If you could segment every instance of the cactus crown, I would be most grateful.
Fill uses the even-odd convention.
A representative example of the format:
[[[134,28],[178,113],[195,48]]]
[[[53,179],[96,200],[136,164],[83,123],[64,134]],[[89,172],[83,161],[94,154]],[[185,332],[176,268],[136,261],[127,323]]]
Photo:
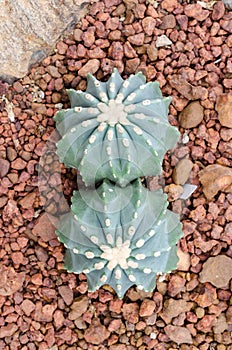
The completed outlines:
[[[59,239],[66,246],[65,265],[68,271],[77,273],[85,272],[90,290],[95,290],[104,284],[110,284],[121,298],[129,287],[134,284],[147,291],[154,290],[157,273],[167,272],[175,268],[177,263],[176,244],[182,233],[179,217],[167,209],[167,197],[162,191],[150,192],[143,187],[139,177],[159,174],[162,170],[162,159],[167,150],[175,145],[179,134],[177,130],[169,124],[167,116],[170,99],[162,96],[157,82],[145,83],[145,77],[140,73],[130,76],[125,82],[115,68],[108,82],[102,83],[89,74],[86,92],[72,90],[68,91],[71,102],[71,109],[59,111],[55,117],[57,128],[63,138],[57,144],[57,151],[60,159],[65,165],[79,170],[87,187],[101,180],[101,185],[96,189],[87,189],[73,193],[71,211],[63,216],[56,231]]]
[[[124,82],[116,68],[107,82],[101,82],[89,74],[86,92],[72,90],[68,91],[71,102],[71,108],[67,110],[61,110],[55,115],[56,126],[62,137],[56,146],[61,161],[68,167],[73,167],[79,170],[86,185],[88,186],[107,178],[124,186],[136,178],[143,176],[154,176],[160,174],[162,170],[162,159],[167,150],[173,147],[177,141],[179,136],[177,129],[169,124],[167,116],[170,98],[163,98],[157,82],[150,82],[145,84],[145,76],[141,73],[131,76]]]

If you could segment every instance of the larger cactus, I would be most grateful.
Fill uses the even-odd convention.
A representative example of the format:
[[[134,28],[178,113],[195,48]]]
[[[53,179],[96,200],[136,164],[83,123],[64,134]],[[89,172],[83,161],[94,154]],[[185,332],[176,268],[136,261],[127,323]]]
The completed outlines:
[[[176,144],[179,134],[178,130],[170,125],[167,117],[170,98],[163,98],[157,82],[145,83],[145,76],[141,73],[130,76],[127,80],[123,80],[115,68],[108,82],[101,82],[89,74],[86,92],[71,90],[67,90],[71,101],[71,108],[67,110],[61,110],[55,115],[56,126],[62,137],[57,146],[57,151],[61,161],[68,167],[78,168],[87,186],[107,178],[124,186],[136,178],[148,175],[152,176],[160,174],[162,170],[162,160],[165,153]]]
[[[175,268],[177,263],[176,248],[176,243],[182,234],[181,226],[178,215],[167,210],[167,197],[161,190],[154,192],[147,191],[141,184],[140,180],[136,180],[123,189],[105,180],[97,190],[89,190],[85,192],[75,192],[72,201],[71,212],[63,217],[57,231],[60,241],[64,243],[66,248],[65,267],[71,272],[84,272],[87,277],[90,290],[95,290],[104,284],[110,284],[121,298],[131,285],[137,284],[139,288],[149,291],[153,290],[156,284],[156,274],[160,272],[167,272]]]

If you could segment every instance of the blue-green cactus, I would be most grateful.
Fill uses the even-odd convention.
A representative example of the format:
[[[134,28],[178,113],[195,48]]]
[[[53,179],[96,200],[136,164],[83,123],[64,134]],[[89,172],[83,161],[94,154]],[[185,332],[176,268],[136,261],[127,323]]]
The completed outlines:
[[[167,209],[167,197],[161,190],[154,192],[149,192],[142,186],[141,181],[137,179],[123,189],[107,180],[96,190],[90,190],[73,193],[71,211],[61,219],[57,232],[59,239],[66,246],[65,266],[68,271],[78,273],[85,272],[88,281],[89,289],[94,291],[104,284],[110,284],[115,290],[121,299],[129,287],[135,284],[141,289],[151,292],[156,286],[156,274],[160,272],[167,272],[176,268],[177,261],[176,250],[176,243],[182,235],[181,223],[178,216]]]
[[[146,83],[145,76],[141,73],[130,76],[127,80],[123,80],[115,68],[108,82],[100,82],[89,73],[86,92],[71,90],[67,90],[71,101],[71,108],[59,111],[55,116],[56,126],[62,138],[57,144],[57,151],[61,161],[68,167],[73,167],[79,170],[86,185],[88,186],[107,178],[124,186],[136,178],[143,176],[154,176],[160,174],[162,170],[162,162],[164,154],[175,145],[179,136],[178,130],[169,124],[167,116],[170,97],[164,98],[157,82]]]

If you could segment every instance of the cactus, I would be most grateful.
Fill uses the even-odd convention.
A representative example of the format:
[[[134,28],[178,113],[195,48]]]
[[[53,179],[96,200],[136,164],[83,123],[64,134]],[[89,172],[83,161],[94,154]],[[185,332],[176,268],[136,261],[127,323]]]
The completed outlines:
[[[139,178],[132,183],[123,188],[113,184],[108,180],[104,180],[102,185],[96,190],[90,190],[74,193],[72,200],[71,212],[65,215],[60,222],[57,232],[59,239],[66,246],[65,266],[68,271],[78,273],[85,272],[90,290],[94,291],[104,284],[109,284],[115,289],[119,297],[123,297],[127,289],[134,284],[146,291],[152,291],[156,284],[156,273],[167,272],[176,268],[177,261],[176,250],[176,243],[182,234],[181,226],[178,215],[167,209],[167,196],[160,190],[154,192],[145,190]]]
[[[115,68],[108,82],[100,82],[89,74],[86,92],[70,90],[68,92],[71,102],[71,109],[59,111],[55,116],[56,126],[62,138],[57,144],[57,153],[66,166],[78,169],[87,187],[73,194],[71,211],[63,216],[56,231],[58,238],[66,246],[65,266],[68,271],[78,273],[85,272],[88,281],[89,289],[94,291],[104,284],[110,284],[121,299],[129,287],[134,284],[146,291],[152,291],[156,284],[156,275],[175,269],[177,264],[176,243],[182,235],[182,227],[178,216],[167,209],[167,196],[161,190],[150,192],[142,186],[140,177],[148,175],[153,176],[161,173],[163,157],[167,150],[174,146],[179,136],[178,130],[170,125],[167,117],[170,98],[163,98],[157,82],[145,83],[145,77],[140,73],[130,76],[125,82]],[[102,182],[96,189],[90,189],[88,186]]]
[[[123,80],[115,68],[108,82],[100,82],[89,73],[86,92],[78,91],[71,89],[67,91],[71,101],[71,108],[59,111],[54,118],[56,122],[56,126],[62,138],[57,144],[57,151],[61,161],[68,167],[73,167],[79,170],[86,185],[90,186],[106,178],[119,183],[120,186],[125,186],[136,178],[143,176],[154,176],[160,174],[162,170],[162,160],[165,153],[176,144],[179,134],[178,130],[169,124],[167,116],[170,98],[163,98],[157,82],[145,83],[145,76],[141,73],[130,76],[127,80]]]

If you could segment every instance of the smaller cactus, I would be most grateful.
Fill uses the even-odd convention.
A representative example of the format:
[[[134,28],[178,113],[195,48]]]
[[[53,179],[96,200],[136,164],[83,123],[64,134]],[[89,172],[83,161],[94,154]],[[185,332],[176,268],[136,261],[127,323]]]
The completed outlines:
[[[134,284],[146,291],[152,291],[156,284],[156,274],[160,272],[168,272],[176,267],[177,262],[176,247],[176,242],[183,235],[178,215],[167,210],[167,197],[161,190],[154,192],[149,192],[142,186],[141,181],[138,179],[124,188],[114,185],[108,180],[104,180],[103,184],[96,190],[90,190],[74,193],[72,200],[71,212],[63,216],[56,231],[59,239],[66,246],[65,266],[68,271],[78,273],[84,272],[86,274],[90,290],[94,291],[104,284],[110,284],[115,290],[121,299],[128,288]]]
[[[57,144],[57,151],[61,161],[68,167],[73,167],[79,170],[87,187],[107,178],[124,186],[135,179],[142,176],[151,176],[160,174],[162,170],[162,162],[164,154],[175,145],[179,136],[178,130],[169,124],[167,116],[170,98],[163,98],[157,82],[146,83],[145,76],[141,73],[130,76],[127,80],[123,80],[115,68],[108,82],[100,82],[89,73],[86,92],[71,90],[67,90],[71,101],[71,108],[67,110],[61,110],[55,115],[56,126],[62,138]]]

